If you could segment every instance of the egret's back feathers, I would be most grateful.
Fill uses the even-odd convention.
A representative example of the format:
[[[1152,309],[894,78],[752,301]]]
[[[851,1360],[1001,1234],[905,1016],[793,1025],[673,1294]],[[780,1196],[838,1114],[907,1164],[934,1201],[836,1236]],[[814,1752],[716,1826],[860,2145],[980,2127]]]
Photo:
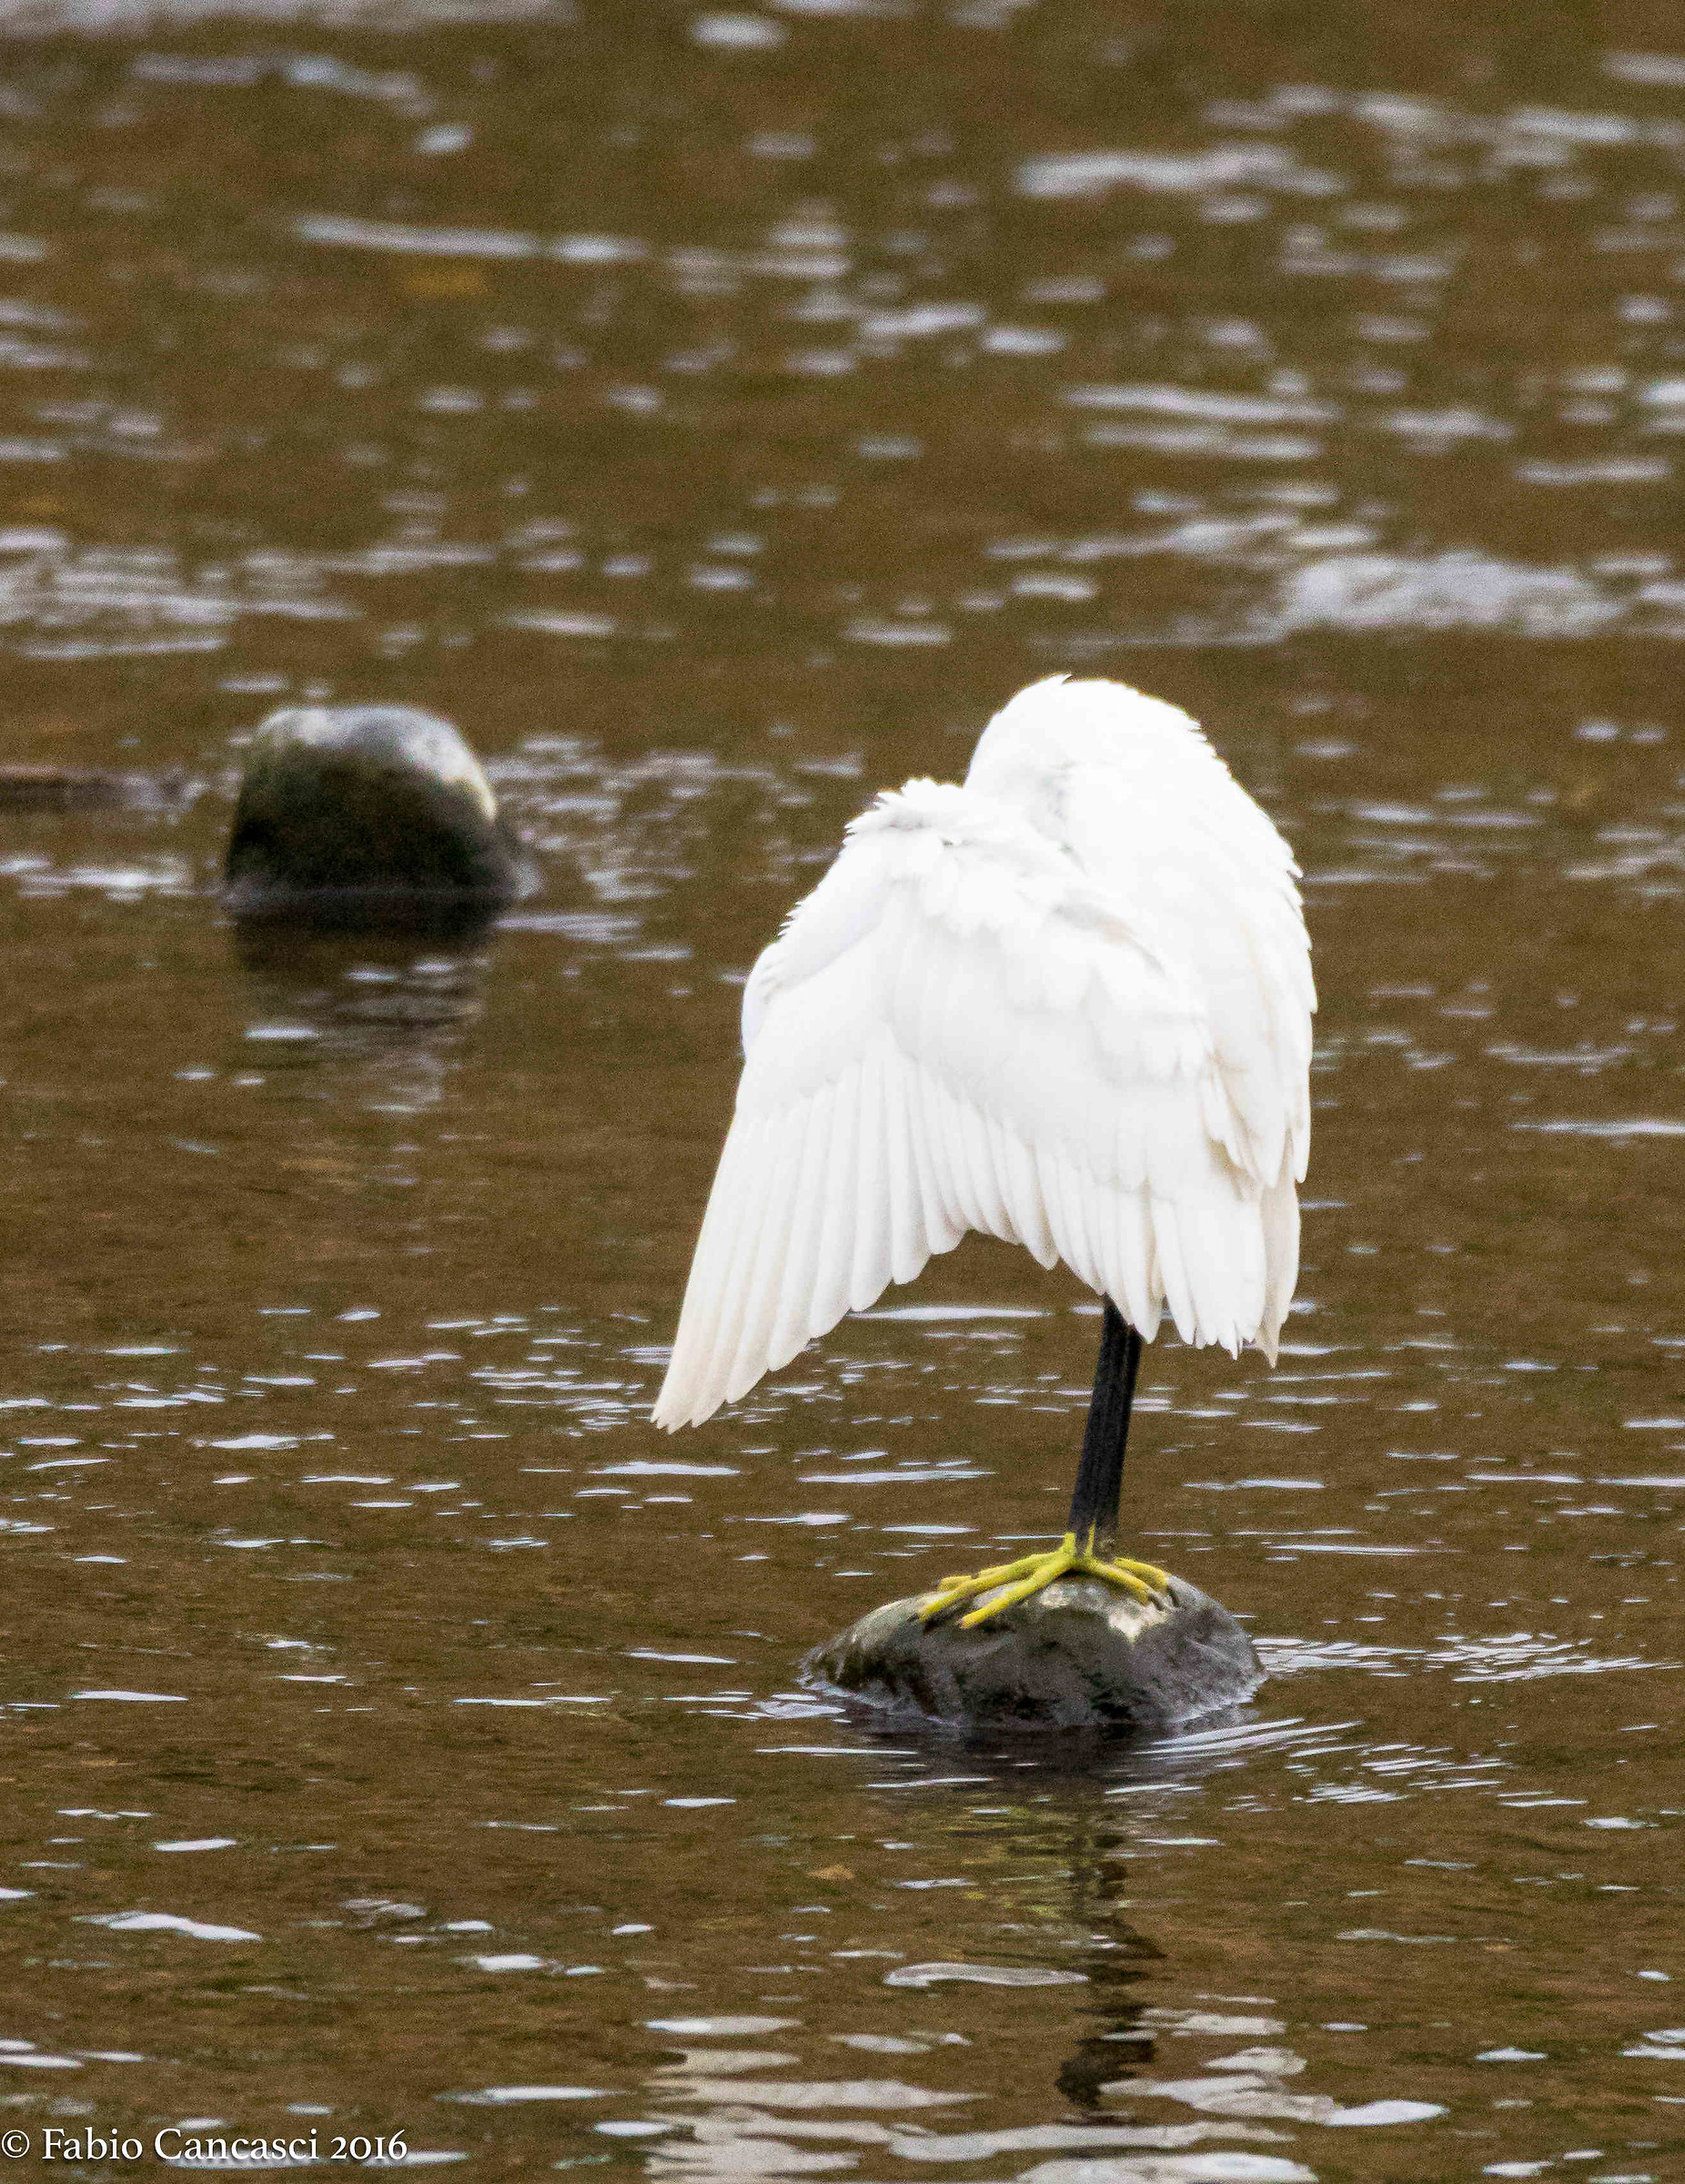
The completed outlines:
[[[1311,976],[1290,852],[1185,713],[1115,684],[1050,680],[1021,693],[984,731],[964,787],[921,781],[883,796],[849,827],[842,854],[753,967],[743,998],[744,1066],[734,1117],[709,1199],[656,1421],[670,1428],[703,1419],[974,1228],[1065,1263],[1151,1339],[1166,1307],[1186,1340],[1275,1349],[1297,1271],[1297,1191],[1307,1149]]]

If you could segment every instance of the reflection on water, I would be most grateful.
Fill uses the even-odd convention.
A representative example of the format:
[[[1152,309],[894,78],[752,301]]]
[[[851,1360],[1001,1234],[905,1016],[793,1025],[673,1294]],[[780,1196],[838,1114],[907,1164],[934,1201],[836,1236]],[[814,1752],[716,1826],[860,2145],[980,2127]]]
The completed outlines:
[[[421,945],[364,935],[353,939],[298,933],[277,927],[236,926],[234,946],[249,982],[251,1015],[243,1036],[258,1052],[307,1054],[314,1095],[407,1114],[431,1107],[441,1100],[449,1057],[484,1010],[483,986],[489,960],[485,946],[452,951],[437,940]]]
[[[1225,5],[1144,15],[1069,0],[263,5],[45,0],[0,25],[0,644],[8,663],[7,774],[125,789],[0,794],[6,956],[0,1365],[0,1916],[15,1968],[0,2043],[5,2125],[391,2132],[464,2174],[636,2164],[667,2176],[1035,2178],[1044,2184],[1552,2175],[1664,2184],[1680,2166],[1679,1541],[1684,1518],[1677,909],[1685,878],[1675,442],[1685,427],[1685,43],[1654,15],[1605,25],[1497,8],[1324,11],[1308,28]],[[1154,1346],[1125,1505],[1146,1546],[1246,1615],[1273,1678],[1240,1716],[1132,1751],[893,1741],[795,1683],[803,1653],[868,1605],[1054,1530],[1088,1393],[1093,1309],[1075,1288],[980,1242],[836,1333],[701,1434],[660,1443],[646,1423],[734,1078],[741,980],[875,787],[957,772],[990,709],[1055,668],[1118,673],[1190,707],[1300,851],[1323,995],[1305,1280],[1278,1370]],[[462,723],[544,883],[474,945],[237,936],[216,898],[243,738],[282,703],[418,703]]]

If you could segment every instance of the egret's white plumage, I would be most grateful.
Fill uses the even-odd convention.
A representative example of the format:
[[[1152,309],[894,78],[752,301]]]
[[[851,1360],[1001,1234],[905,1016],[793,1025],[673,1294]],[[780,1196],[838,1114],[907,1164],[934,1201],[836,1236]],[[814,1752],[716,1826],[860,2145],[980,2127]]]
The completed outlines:
[[[1166,1308],[1185,1341],[1259,1346],[1273,1359],[1297,1271],[1297,1198],[1308,1150],[1311,971],[1291,852],[1185,713],[1122,685],[1056,676],[1023,690],[985,728],[962,787],[921,779],[883,795],[849,827],[842,854],[755,964],[743,997],[743,1077],[699,1239],[655,1421],[670,1429],[698,1422],[973,1229],[1025,1246],[1045,1267],[1060,1259],[1151,1340]]]

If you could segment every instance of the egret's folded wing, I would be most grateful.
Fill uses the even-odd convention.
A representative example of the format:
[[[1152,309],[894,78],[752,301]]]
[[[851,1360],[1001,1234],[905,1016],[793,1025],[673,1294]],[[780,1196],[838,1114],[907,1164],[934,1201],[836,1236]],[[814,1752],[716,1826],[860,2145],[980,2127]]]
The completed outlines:
[[[1139,942],[1070,860],[1012,814],[966,791],[915,783],[856,821],[841,858],[756,965],[744,997],[746,1059],[733,1120],[707,1207],[656,1422],[700,1422],[830,1328],[975,1229],[1064,1261],[1151,1337],[1166,1301],[1186,1340],[1274,1344],[1276,1312],[1262,1188],[1224,1149],[1236,1132],[1201,997]]]
[[[1007,804],[1066,845],[1081,868],[1118,904],[1133,930],[1175,965],[1206,1005],[1235,1132],[1226,1149],[1266,1188],[1305,1172],[1309,1134],[1308,1070],[1315,996],[1293,854],[1264,812],[1235,780],[1195,722],[1177,707],[1111,682],[1054,676],[1020,692],[991,722],[974,753],[966,784]]]

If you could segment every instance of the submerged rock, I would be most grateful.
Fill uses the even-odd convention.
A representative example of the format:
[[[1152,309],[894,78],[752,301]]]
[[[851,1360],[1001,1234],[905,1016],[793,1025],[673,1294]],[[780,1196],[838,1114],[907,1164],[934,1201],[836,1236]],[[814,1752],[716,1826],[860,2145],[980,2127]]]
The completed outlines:
[[[440,717],[404,705],[287,708],[269,716],[254,736],[237,804],[225,869],[226,901],[236,917],[341,926],[462,926],[489,919],[524,890],[526,864],[478,760],[454,727]]]
[[[912,1717],[964,1731],[1092,1730],[1157,1733],[1247,1699],[1265,1677],[1248,1636],[1226,1609],[1182,1579],[1171,1578],[1172,1603],[1146,1603],[1092,1579],[1062,1579],[977,1628],[964,1630],[957,1616],[924,1625],[918,1613],[930,1594],[902,1599],[874,1610],[809,1654],[803,1675],[903,1719]]]
[[[27,763],[0,763],[0,812],[63,814],[102,809],[161,809],[185,802],[188,793],[187,778],[177,769],[162,774]]]

